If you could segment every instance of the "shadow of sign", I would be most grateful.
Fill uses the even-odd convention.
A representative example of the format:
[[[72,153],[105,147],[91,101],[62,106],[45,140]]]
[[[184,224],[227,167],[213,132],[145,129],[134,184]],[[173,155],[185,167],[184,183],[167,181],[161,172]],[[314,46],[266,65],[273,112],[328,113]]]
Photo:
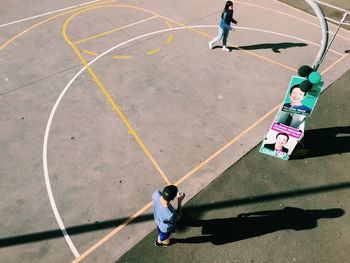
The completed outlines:
[[[309,158],[329,155],[336,154],[340,154],[350,152],[350,125],[345,127],[338,127],[326,128],[310,130],[305,131],[304,138],[295,150],[292,155],[290,159],[296,159]]]

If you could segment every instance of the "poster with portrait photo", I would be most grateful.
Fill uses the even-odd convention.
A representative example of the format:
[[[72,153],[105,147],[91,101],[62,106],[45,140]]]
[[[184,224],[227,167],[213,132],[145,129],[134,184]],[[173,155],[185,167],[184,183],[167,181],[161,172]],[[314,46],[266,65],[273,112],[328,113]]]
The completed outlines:
[[[312,89],[307,92],[303,92],[300,88],[300,84],[306,79],[301,77],[293,76],[291,79],[288,90],[287,90],[284,102],[282,107],[282,111],[286,112],[299,114],[307,116],[311,115],[312,110],[313,110],[319,96],[321,89],[322,83],[319,85],[314,85]]]
[[[303,131],[293,128],[292,127],[275,122],[273,122],[272,126],[264,139],[259,152],[278,158],[285,160],[288,160],[290,156],[297,144],[303,137]]]

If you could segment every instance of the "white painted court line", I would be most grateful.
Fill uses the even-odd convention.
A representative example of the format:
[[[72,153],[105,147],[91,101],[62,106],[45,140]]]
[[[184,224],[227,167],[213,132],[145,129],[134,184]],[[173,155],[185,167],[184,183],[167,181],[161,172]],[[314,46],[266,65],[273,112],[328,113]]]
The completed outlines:
[[[49,134],[52,122],[56,111],[61,101],[68,90],[71,86],[74,81],[88,68],[84,66],[69,82],[60,94],[51,111],[49,117],[46,127],[43,145],[43,166],[45,181],[46,186],[49,197],[50,203],[59,226],[67,243],[75,257],[78,258],[80,255],[67,232],[67,231],[63,223],[57,208],[52,191],[49,177],[47,156],[48,142]],[[114,46],[108,50],[102,53],[87,64],[87,66],[90,66],[98,60],[109,53],[115,49],[138,39],[157,34],[172,31],[179,30],[188,29],[188,26],[184,27],[170,28],[141,35]],[[263,32],[268,33],[280,35],[306,42],[314,45],[319,46],[319,45],[302,39],[287,35],[277,33],[270,31],[263,30],[250,28],[241,28],[240,29],[254,30]],[[191,26],[191,28],[216,28],[219,26],[209,25],[199,25],[195,26]]]
[[[22,19],[14,21],[0,25],[0,28],[3,27],[11,25],[22,22],[30,20],[41,17],[56,13],[67,10],[87,5],[98,2],[103,1],[105,0],[92,0],[94,1],[87,2],[80,4],[56,10],[41,14],[37,15]],[[116,1],[114,0],[110,1],[112,2]]]
[[[64,95],[68,89],[68,88],[75,79],[76,78],[73,78],[62,92],[58,98],[50,114],[47,124],[44,137],[43,150],[43,165],[45,181],[46,187],[48,194],[51,206],[55,216],[57,222],[59,226],[68,245],[73,253],[76,258],[80,255],[76,249],[66,230],[59,213],[54,199],[50,182],[48,170],[47,153],[47,148],[49,133],[54,114],[58,106]],[[77,73],[80,74],[84,69],[84,68]]]

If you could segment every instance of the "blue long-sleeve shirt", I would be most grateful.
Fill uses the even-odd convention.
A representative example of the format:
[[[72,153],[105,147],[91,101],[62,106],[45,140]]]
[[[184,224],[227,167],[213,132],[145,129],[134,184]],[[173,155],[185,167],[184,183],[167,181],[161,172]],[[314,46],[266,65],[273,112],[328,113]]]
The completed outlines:
[[[234,18],[233,20],[233,12],[225,12],[222,16],[222,18],[219,25],[223,30],[232,30],[232,27],[230,25],[231,22],[237,24],[237,22]]]

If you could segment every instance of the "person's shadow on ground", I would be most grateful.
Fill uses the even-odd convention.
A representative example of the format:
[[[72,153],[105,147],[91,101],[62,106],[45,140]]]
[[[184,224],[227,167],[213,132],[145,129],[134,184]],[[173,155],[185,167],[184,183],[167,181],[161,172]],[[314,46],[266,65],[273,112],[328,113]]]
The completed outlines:
[[[196,227],[202,227],[202,235],[193,237],[183,238],[176,238],[172,239],[172,243],[199,243],[210,242],[216,245],[220,245],[245,239],[259,236],[281,230],[286,230],[290,229],[295,230],[303,230],[317,228],[317,220],[321,218],[334,218],[342,216],[344,214],[344,210],[338,208],[323,210],[304,210],[299,208],[287,207],[281,210],[263,211],[241,214],[236,217],[219,219],[203,220],[195,220],[185,219],[183,223],[184,226]]]

